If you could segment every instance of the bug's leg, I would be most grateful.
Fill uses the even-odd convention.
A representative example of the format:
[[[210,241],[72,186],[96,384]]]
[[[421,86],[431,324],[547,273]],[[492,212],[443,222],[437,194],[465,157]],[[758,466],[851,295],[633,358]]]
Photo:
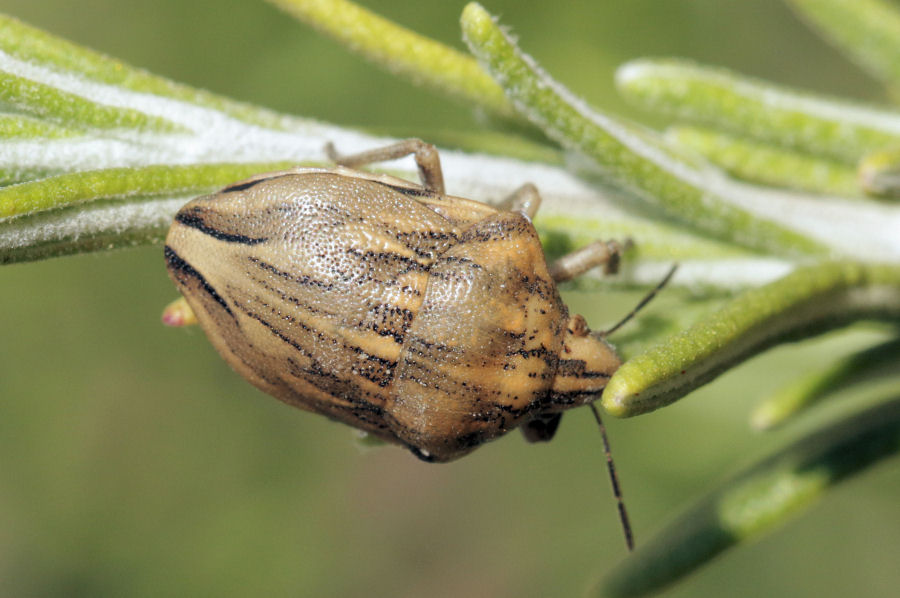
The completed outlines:
[[[551,414],[541,414],[523,424],[520,428],[525,439],[528,443],[545,442],[549,442],[554,436],[560,424],[562,413],[553,413]]]
[[[541,203],[541,197],[536,187],[530,183],[526,183],[514,191],[496,206],[502,210],[518,212],[532,219],[538,210]]]
[[[326,153],[335,163],[352,168],[369,164],[401,158],[413,154],[416,162],[422,183],[425,188],[444,195],[444,184],[438,151],[433,145],[416,138],[411,138],[391,145],[351,155],[342,155],[338,154],[333,144],[329,142],[325,148]]]
[[[570,280],[582,274],[595,267],[603,266],[605,275],[617,273],[622,253],[631,245],[631,240],[626,240],[623,244],[616,241],[596,241],[559,258],[550,267],[550,273],[556,283]]]

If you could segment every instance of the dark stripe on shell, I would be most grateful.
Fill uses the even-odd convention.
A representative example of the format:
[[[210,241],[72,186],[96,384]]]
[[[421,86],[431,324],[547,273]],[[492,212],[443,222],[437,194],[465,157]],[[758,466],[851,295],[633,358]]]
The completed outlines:
[[[334,283],[317,280],[308,275],[295,276],[276,267],[253,256],[250,256],[246,259],[255,264],[261,269],[272,273],[288,281],[296,283],[304,286],[311,286],[326,291],[334,291],[335,287]],[[395,278],[385,279],[379,279],[367,274],[363,275],[344,275],[339,280],[344,283],[364,284],[370,282],[374,282],[389,287],[395,287],[400,283]],[[400,290],[404,293],[414,296],[420,296],[422,292],[405,284]]]
[[[183,274],[192,277],[198,281],[202,289],[224,308],[225,311],[233,318],[235,318],[234,314],[226,302],[213,286],[197,271],[174,251],[170,246],[166,245],[164,249],[165,258],[170,269],[174,272]]]
[[[253,311],[242,305],[237,306],[249,317],[257,321],[278,338],[312,361],[312,368],[302,368],[294,362],[296,369],[291,373],[296,376],[301,377],[307,382],[321,391],[329,395],[352,404],[354,410],[359,409],[372,412],[381,413],[382,408],[362,398],[367,393],[347,380],[342,379],[326,370],[305,347],[281,332],[278,328]],[[301,322],[291,318],[293,322],[308,330],[312,330]],[[336,387],[344,390],[339,394],[335,394]],[[317,336],[324,337],[321,333]]]
[[[383,337],[390,337],[396,344],[402,344],[407,330],[415,315],[408,309],[384,303],[379,303],[369,308],[369,314],[373,316],[373,321],[360,321],[347,324],[352,327],[364,330],[370,330]],[[260,287],[277,295],[283,302],[292,304],[298,308],[318,316],[323,316],[333,319],[342,318],[339,314],[328,311],[319,306],[315,307],[306,303],[269,283],[266,279],[250,276],[250,280]]]
[[[254,256],[250,256],[246,259],[255,264],[262,270],[267,271],[279,277],[291,282],[297,283],[304,286],[311,286],[326,291],[332,291],[334,287],[333,283],[328,283],[314,279],[308,275],[296,276],[280,269]]]
[[[209,225],[202,218],[203,208],[195,207],[190,209],[179,211],[175,217],[175,221],[187,227],[195,229],[220,241],[231,243],[237,243],[251,246],[266,242],[269,238],[256,238],[238,234],[227,233]]]
[[[597,371],[589,371],[585,370],[585,362],[581,360],[560,359],[557,371],[557,376],[562,376],[578,378],[611,378],[611,374],[607,372]]]
[[[260,183],[271,180],[278,177],[263,177],[256,179],[250,180],[233,184],[226,187],[219,192],[223,193],[227,193],[247,190]]]
[[[356,370],[356,374],[384,388],[392,383],[397,364],[395,361],[367,353],[357,346],[346,343],[339,338],[329,336],[324,333],[309,326],[299,319],[293,316],[279,312],[277,316],[301,328],[306,332],[324,342],[340,343],[341,348],[360,356],[362,360]],[[268,328],[277,336],[294,348],[311,357],[313,356],[308,352],[297,342],[284,334],[274,326],[264,320],[257,314],[241,304],[239,308],[249,316],[258,321]]]

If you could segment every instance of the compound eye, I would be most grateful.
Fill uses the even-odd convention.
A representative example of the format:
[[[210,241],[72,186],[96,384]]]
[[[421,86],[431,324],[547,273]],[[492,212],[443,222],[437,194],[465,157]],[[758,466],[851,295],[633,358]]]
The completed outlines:
[[[589,329],[586,321],[584,317],[580,315],[575,315],[570,318],[567,325],[568,332],[574,336],[579,337],[583,337],[589,335]]]

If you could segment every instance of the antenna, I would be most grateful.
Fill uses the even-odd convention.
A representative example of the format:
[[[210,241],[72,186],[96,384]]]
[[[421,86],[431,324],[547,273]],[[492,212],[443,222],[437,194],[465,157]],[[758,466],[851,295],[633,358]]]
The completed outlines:
[[[634,542],[632,530],[619,483],[615,467],[607,434],[599,412],[594,403],[589,403],[599,427],[603,443],[607,466],[614,496],[617,502],[618,510],[626,545],[629,551],[634,551]]]
[[[611,334],[628,322],[644,307],[666,286],[675,273],[678,268],[678,264],[673,264],[665,276],[648,294],[644,296],[638,304],[616,324],[610,328],[597,334],[602,338],[604,338]]]
[[[608,472],[614,496],[616,500],[620,519],[627,548],[630,552],[634,550],[634,539],[632,530],[611,452],[609,440],[599,411],[592,401],[589,405],[598,424],[604,448]],[[641,309],[647,305],[670,280],[678,268],[678,264],[673,264],[663,279],[624,317],[618,323],[606,330],[598,333],[599,338],[604,338],[617,330],[633,318]]]

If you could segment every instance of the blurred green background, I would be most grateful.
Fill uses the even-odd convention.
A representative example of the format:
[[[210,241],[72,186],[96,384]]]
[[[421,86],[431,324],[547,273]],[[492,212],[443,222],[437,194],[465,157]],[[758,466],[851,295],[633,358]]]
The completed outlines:
[[[217,356],[199,330],[168,330],[159,325],[160,310],[174,295],[158,247],[0,268],[0,596],[499,596],[577,596],[625,553],[605,473],[598,432],[587,409],[567,415],[555,442],[530,447],[515,433],[452,465],[425,465],[397,448],[361,450],[350,429],[284,406],[243,383]],[[386,75],[260,1],[1,0],[0,9],[54,33],[171,78],[273,108],[340,124],[429,129],[477,127],[467,110]],[[830,93],[881,102],[880,89],[807,29],[777,0],[625,0],[577,3],[531,3],[491,0],[485,6],[514,28],[524,48],[574,91],[598,106],[659,122],[628,110],[613,92],[614,66],[637,56],[679,55]],[[751,404],[799,372],[871,340],[875,333],[863,329],[772,351],[720,379],[681,403],[645,417],[608,423],[638,542],[731,472],[803,432],[805,424],[767,435],[754,434],[745,423]],[[666,596],[888,596],[900,585],[900,465],[893,461],[836,490],[814,509],[756,543],[739,548],[669,591]],[[365,5],[422,33],[460,47],[457,20],[463,1],[370,0]],[[628,310],[634,295],[567,293],[564,298],[598,327]],[[835,418],[850,399],[844,398],[811,419]],[[651,310],[672,309],[672,297],[659,300]]]

